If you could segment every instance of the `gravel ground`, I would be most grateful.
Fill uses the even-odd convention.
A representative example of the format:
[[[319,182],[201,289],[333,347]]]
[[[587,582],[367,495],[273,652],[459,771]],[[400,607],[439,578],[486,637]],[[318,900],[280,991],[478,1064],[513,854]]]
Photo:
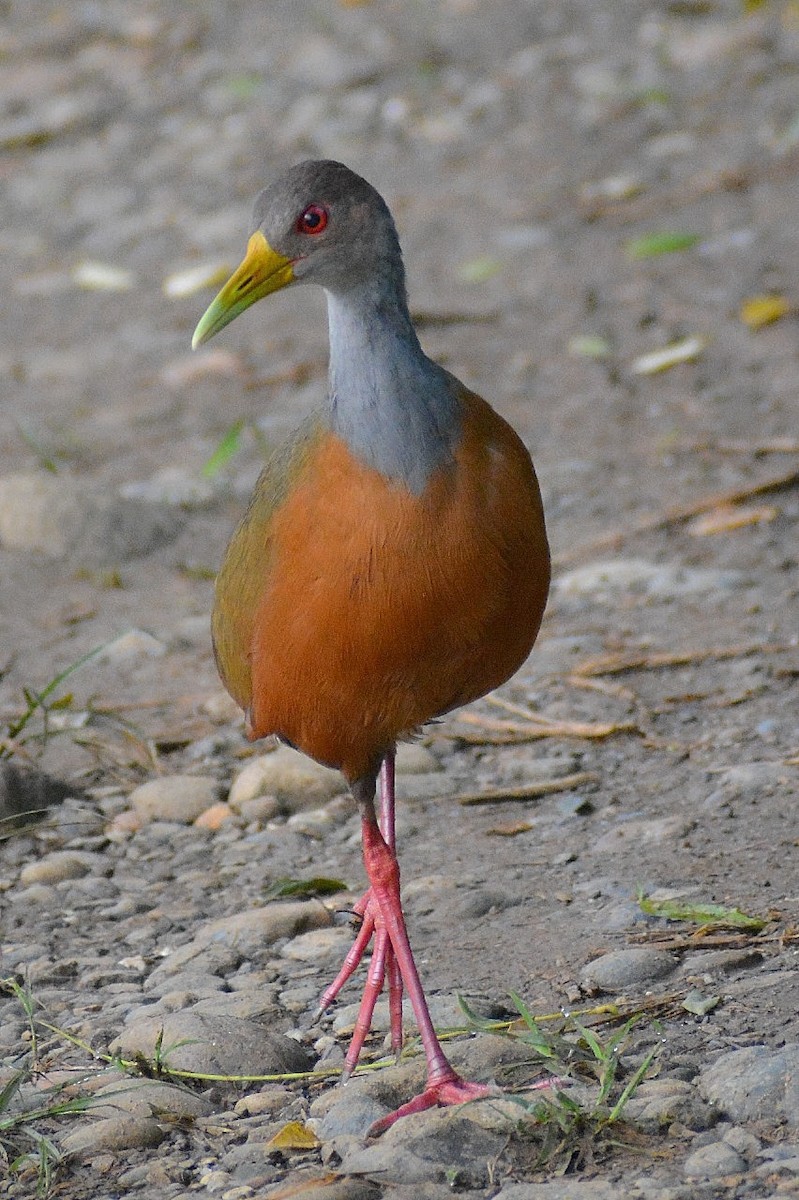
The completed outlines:
[[[0,205],[0,734],[11,757],[0,782],[8,838],[0,846],[0,1086],[25,1071],[6,1109],[9,1167],[0,1196],[35,1196],[44,1151],[13,1163],[45,1135],[57,1153],[49,1194],[73,1199],[298,1196],[313,1200],[468,1196],[517,1200],[768,1197],[799,1192],[799,993],[795,800],[799,775],[797,608],[797,238],[799,11],[794,1],[514,0],[368,3],[152,0],[73,4],[0,4]],[[193,357],[189,337],[221,274],[241,258],[254,194],[287,164],[312,155],[339,158],[374,181],[394,209],[404,245],[412,304],[426,349],[511,418],[532,449],[541,480],[557,571],[538,647],[500,698],[448,719],[402,756],[398,829],[410,931],[438,1025],[461,1025],[460,994],[484,1017],[513,1013],[512,991],[537,1015],[611,1004],[642,1017],[624,1039],[614,1097],[652,1050],[657,1052],[610,1137],[589,1118],[563,1141],[507,1098],[409,1118],[374,1142],[363,1131],[419,1083],[417,1056],[335,1087],[357,985],[319,1022],[313,1008],[353,934],[339,916],[363,887],[357,819],[336,775],[246,740],[216,677],[207,630],[213,573],[263,454],[323,392],[327,338],[322,298],[303,291],[269,301]],[[495,1032],[454,1040],[455,1062],[515,1095],[543,1072],[528,1043]],[[734,906],[765,921],[759,932],[672,922],[640,910],[638,889],[656,900]],[[279,880],[321,877],[347,884],[337,895],[274,897]],[[99,646],[21,724],[26,700]],[[597,1092],[577,1062],[572,1095],[589,1111]],[[465,798],[515,788],[519,799],[482,805]],[[33,1040],[19,989],[42,1021]],[[80,1112],[38,1113],[64,1101],[87,1102]],[[22,828],[19,813],[45,806],[45,819]],[[225,441],[236,453],[205,469]],[[322,1082],[284,1076],[329,1069]],[[151,1079],[122,1065],[149,1061]],[[596,1027],[606,1047],[618,1024]]]

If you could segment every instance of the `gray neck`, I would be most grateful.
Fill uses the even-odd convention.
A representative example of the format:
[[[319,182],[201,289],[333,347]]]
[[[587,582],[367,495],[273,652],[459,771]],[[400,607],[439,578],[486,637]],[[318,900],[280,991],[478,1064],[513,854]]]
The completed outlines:
[[[414,494],[421,494],[434,471],[451,461],[460,429],[460,408],[451,376],[426,357],[420,346],[402,295],[383,285],[362,284],[344,293],[327,292],[330,344],[329,391],[332,430],[342,438],[357,457],[386,476],[404,483]]]

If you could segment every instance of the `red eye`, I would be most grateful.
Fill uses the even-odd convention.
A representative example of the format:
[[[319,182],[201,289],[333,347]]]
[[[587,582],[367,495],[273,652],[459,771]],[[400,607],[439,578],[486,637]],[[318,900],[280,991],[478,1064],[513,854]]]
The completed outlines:
[[[313,235],[319,234],[326,228],[328,221],[328,210],[322,205],[313,204],[304,210],[297,220],[296,229],[298,233]]]

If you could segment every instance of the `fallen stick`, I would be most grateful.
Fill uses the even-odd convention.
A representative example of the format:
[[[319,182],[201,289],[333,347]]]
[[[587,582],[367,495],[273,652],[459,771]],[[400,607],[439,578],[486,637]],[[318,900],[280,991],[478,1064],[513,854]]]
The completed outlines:
[[[747,643],[732,646],[680,651],[633,652],[613,653],[590,659],[572,669],[571,677],[575,678],[614,674],[634,670],[681,666],[702,662],[710,659],[721,660],[744,657],[757,653],[767,654],[782,653],[794,648],[784,644]]]
[[[557,566],[562,566],[591,555],[599,550],[614,546],[641,533],[650,532],[686,522],[693,517],[720,507],[733,505],[752,498],[784,490],[799,485],[799,470],[795,469],[755,484],[705,496],[685,504],[674,506],[660,514],[651,514],[640,519],[627,528],[607,533],[556,556],[553,563]]]
[[[597,782],[599,777],[593,772],[578,772],[554,779],[520,784],[514,787],[471,793],[458,794],[454,798],[460,805],[467,806],[485,805],[497,803],[520,802],[579,787],[589,783]]]
[[[600,740],[622,732],[638,732],[638,728],[633,722],[601,722],[549,721],[543,718],[535,722],[527,721],[523,723],[488,718],[472,712],[467,711],[459,714],[456,721],[497,733],[497,738],[481,737],[478,744],[516,744],[553,737],[572,737],[593,740]],[[477,739],[460,731],[448,735],[474,744]]]

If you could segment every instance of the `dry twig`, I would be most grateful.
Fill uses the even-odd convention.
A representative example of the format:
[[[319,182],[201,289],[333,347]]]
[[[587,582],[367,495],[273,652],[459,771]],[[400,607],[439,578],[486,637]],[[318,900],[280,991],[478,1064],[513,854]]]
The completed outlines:
[[[613,547],[641,533],[649,532],[684,523],[694,517],[720,507],[737,504],[755,497],[785,490],[799,485],[799,470],[795,469],[756,483],[708,495],[685,504],[676,505],[659,514],[651,514],[640,519],[627,528],[612,531],[558,555],[554,561],[558,567],[592,556],[596,551]]]
[[[591,772],[577,772],[554,779],[522,783],[514,787],[471,793],[458,794],[453,798],[462,806],[472,806],[498,803],[519,802],[577,788],[598,781],[598,776]]]
[[[602,655],[588,660],[573,669],[570,678],[574,679],[621,673],[634,670],[647,670],[696,664],[710,659],[721,660],[744,657],[757,653],[766,654],[783,653],[793,648],[784,644],[745,643],[739,645],[678,651],[632,651]]]

